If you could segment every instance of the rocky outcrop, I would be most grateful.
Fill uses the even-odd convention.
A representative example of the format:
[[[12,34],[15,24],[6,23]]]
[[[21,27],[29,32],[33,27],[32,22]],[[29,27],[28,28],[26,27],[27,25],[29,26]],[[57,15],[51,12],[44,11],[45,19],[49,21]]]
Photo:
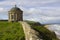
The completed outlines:
[[[43,40],[38,36],[40,36],[39,32],[38,32],[31,28],[31,27],[28,23],[24,22],[19,22],[22,24],[25,35],[25,40]]]

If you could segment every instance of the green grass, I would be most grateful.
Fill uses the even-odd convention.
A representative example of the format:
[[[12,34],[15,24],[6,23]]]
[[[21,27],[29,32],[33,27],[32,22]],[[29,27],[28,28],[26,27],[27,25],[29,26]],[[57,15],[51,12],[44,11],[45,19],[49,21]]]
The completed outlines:
[[[27,21],[25,21],[29,24],[30,24],[31,27],[35,30],[39,32],[42,37],[40,37],[44,40],[58,40],[58,38],[57,38],[55,33],[51,31],[44,27],[45,26],[39,23],[39,22]]]
[[[14,23],[5,21],[0,21],[0,40],[25,40],[23,29],[21,24],[17,22],[12,22]]]
[[[0,40],[25,40],[25,37],[23,29],[21,24],[17,22],[12,22],[14,23],[5,21],[0,21]],[[42,39],[45,40],[58,40],[55,33],[53,32],[52,32],[44,27],[44,25],[39,24],[41,23],[30,21],[26,21],[29,25],[30,23],[30,25],[32,28],[40,33]]]

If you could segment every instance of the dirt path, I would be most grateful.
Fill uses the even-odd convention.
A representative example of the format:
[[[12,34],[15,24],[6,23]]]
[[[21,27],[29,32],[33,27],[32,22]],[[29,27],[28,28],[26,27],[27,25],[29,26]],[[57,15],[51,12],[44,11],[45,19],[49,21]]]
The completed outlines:
[[[39,33],[31,28],[29,24],[26,22],[19,22],[22,24],[25,35],[25,39],[28,40],[40,40],[40,38],[36,35],[39,35]]]

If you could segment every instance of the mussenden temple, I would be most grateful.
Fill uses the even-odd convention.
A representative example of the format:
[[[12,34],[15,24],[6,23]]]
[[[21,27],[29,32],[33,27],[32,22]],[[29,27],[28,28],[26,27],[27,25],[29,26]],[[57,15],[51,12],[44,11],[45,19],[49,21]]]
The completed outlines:
[[[11,8],[9,12],[8,10],[8,21],[10,22],[14,22],[23,21],[23,11],[15,5],[15,7]]]

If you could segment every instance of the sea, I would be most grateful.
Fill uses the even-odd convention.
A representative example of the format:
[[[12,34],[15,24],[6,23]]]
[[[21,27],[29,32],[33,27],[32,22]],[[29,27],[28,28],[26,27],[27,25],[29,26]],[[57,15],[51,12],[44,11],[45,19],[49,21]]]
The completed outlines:
[[[51,24],[52,25],[48,25],[46,28],[50,30],[50,31],[54,31],[58,38],[60,39],[60,24]]]

